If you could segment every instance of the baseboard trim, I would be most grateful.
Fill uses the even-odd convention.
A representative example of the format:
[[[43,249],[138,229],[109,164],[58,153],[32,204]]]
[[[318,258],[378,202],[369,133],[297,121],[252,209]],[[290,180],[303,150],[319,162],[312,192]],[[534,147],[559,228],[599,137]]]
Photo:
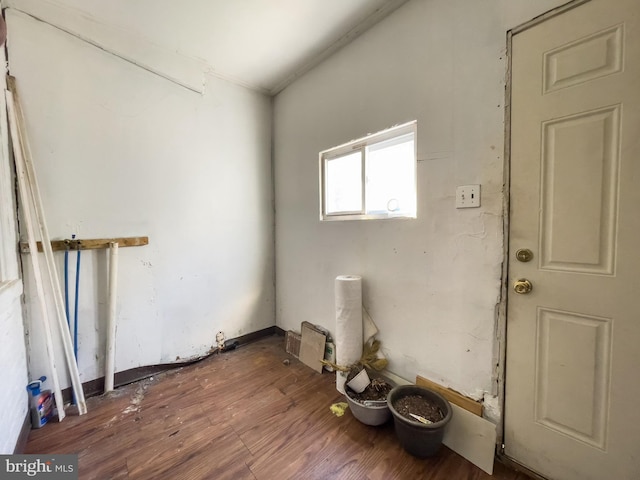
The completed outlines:
[[[509,468],[518,472],[520,472],[529,477],[533,480],[548,480],[547,478],[542,476],[516,461],[507,456],[506,454],[498,452],[496,455],[496,460]]]
[[[236,341],[241,345],[250,343],[261,339],[265,337],[271,336],[277,334],[277,326],[272,326],[261,330],[243,335],[232,340],[232,343]]]
[[[27,443],[29,435],[31,429],[30,412],[28,409],[19,435],[16,444],[14,451],[14,454],[23,454],[26,448]]]
[[[114,387],[118,387],[130,384],[150,377],[169,370],[182,367],[196,363],[205,359],[218,352],[218,348],[214,348],[205,355],[186,360],[170,363],[138,367],[124,371],[115,373],[114,380]],[[227,344],[233,344],[237,342],[237,346],[245,345],[269,336],[278,335],[284,335],[284,331],[275,326],[272,326],[231,339],[227,340]],[[104,392],[104,377],[100,377],[83,383],[84,396],[87,398],[100,395]],[[65,403],[71,402],[73,397],[73,392],[71,386],[62,391]]]

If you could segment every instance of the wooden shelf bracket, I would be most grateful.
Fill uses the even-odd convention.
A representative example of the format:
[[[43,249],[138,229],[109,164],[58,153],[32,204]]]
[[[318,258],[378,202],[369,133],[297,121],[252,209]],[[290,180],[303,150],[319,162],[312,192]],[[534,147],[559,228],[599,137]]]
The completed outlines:
[[[149,244],[149,238],[146,236],[138,237],[105,238],[97,239],[75,239],[51,240],[51,247],[53,251],[77,250],[104,249],[108,249],[111,243],[117,243],[120,248],[127,247],[144,246]],[[20,253],[30,253],[28,242],[20,242]],[[37,247],[39,252],[43,251],[42,243],[38,240]]]

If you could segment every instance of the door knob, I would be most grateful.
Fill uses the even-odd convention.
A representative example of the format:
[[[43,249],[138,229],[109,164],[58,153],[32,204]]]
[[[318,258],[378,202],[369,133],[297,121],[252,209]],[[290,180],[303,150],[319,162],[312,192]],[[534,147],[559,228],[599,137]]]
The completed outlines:
[[[521,249],[517,250],[515,255],[517,260],[521,262],[528,262],[533,258],[533,254],[531,250],[524,248],[526,249]]]
[[[527,294],[531,292],[533,288],[533,287],[531,283],[528,279],[518,279],[518,280],[514,282],[514,286],[513,287],[514,291],[518,294]]]

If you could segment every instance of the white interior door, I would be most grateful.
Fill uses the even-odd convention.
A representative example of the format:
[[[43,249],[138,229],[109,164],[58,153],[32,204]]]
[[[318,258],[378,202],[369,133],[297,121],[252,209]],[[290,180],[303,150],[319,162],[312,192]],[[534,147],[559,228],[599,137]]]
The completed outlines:
[[[547,478],[562,480],[640,479],[640,7],[640,0],[592,0],[513,36],[509,268],[504,453]],[[533,257],[527,261],[527,248]]]

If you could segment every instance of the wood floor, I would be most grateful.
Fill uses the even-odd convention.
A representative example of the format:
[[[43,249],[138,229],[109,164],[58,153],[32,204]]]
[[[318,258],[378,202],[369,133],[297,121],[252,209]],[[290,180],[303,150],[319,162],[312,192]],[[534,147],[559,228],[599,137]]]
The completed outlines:
[[[226,353],[212,356],[196,364],[171,371],[119,389],[107,396],[88,399],[88,414],[81,417],[70,415],[61,423],[52,423],[31,432],[26,453],[78,453],[80,479],[231,479],[235,480],[336,479],[382,479],[478,480],[482,479],[523,480],[528,478],[497,463],[492,478],[444,446],[432,459],[417,459],[403,451],[396,440],[392,422],[382,427],[369,427],[358,422],[348,410],[343,417],[336,417],[329,410],[330,405],[344,399],[335,389],[335,377],[328,373],[318,374],[284,352],[282,337],[272,336]],[[289,366],[282,363],[287,357],[291,360]]]

